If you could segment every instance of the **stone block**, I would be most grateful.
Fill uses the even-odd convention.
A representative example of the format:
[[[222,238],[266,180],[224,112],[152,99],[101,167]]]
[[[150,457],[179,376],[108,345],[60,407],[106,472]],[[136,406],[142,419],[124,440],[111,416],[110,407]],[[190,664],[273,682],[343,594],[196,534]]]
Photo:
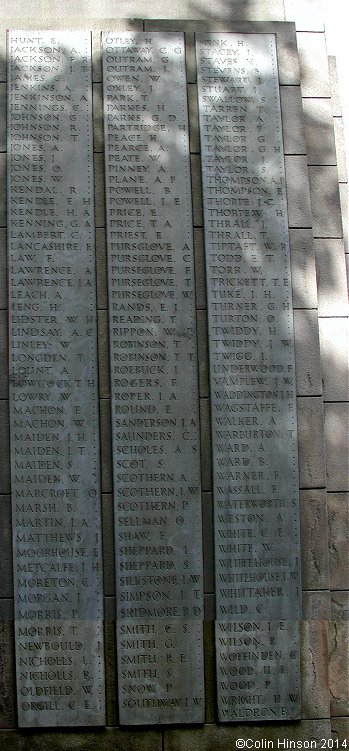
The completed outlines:
[[[349,493],[327,493],[328,518],[329,552],[330,578],[330,587],[334,590],[349,590],[349,519]]]
[[[323,393],[324,401],[332,401],[339,402],[348,400],[349,390],[348,370],[349,354],[349,318],[319,318],[319,325],[322,373]]]
[[[340,492],[348,490],[348,470],[349,466],[348,457],[349,413],[349,402],[343,403],[327,403],[324,405],[325,433],[326,467],[327,485],[328,492]]]
[[[193,214],[193,221],[194,227],[203,226],[202,199],[201,169],[200,166],[200,157],[196,154],[192,154],[190,159],[191,167],[192,202]]]
[[[109,358],[109,346],[108,315],[107,310],[98,310],[98,352],[99,374],[99,391],[101,399],[107,399],[110,395],[110,381]]]
[[[196,308],[201,309],[205,309],[207,304],[206,289],[205,262],[204,255],[204,241],[202,228],[194,228],[194,248],[195,272]]]
[[[0,112],[0,152],[6,151],[6,107],[1,105]],[[0,100],[2,103],[6,102],[6,83],[0,83]]]
[[[346,182],[348,178],[347,167],[346,162],[345,139],[345,134],[344,125],[343,121],[341,117],[336,117],[333,119],[334,133],[337,164],[338,176],[339,182]]]
[[[0,495],[1,522],[0,529],[0,548],[1,552],[0,559],[0,598],[11,598],[13,593],[12,549],[12,538],[11,515],[11,505],[10,496]]]
[[[318,489],[314,490],[301,490],[300,497],[301,539],[302,561],[302,582],[304,590],[316,590],[329,589],[329,568],[328,545],[328,536],[326,494],[325,489]]]
[[[107,276],[106,240],[104,228],[97,228],[96,233],[96,276],[97,298],[97,309],[107,309],[108,305]]]
[[[325,466],[324,443],[323,406],[321,397],[297,397],[299,457],[300,488],[318,488],[325,487]]]
[[[4,153],[0,153],[0,227],[6,227],[6,212],[7,214],[6,205],[6,197],[7,193],[6,188],[6,170],[5,166],[6,162],[5,159],[6,155]]]
[[[96,228],[105,226],[105,188],[104,165],[104,156],[100,153],[96,153],[94,156],[94,173],[95,195],[95,222]]]
[[[101,52],[101,31],[95,29],[92,33],[92,79],[94,83],[102,83],[102,75]]]
[[[330,89],[326,46],[324,33],[317,33],[297,32],[297,39],[301,78],[302,97],[320,97],[329,98],[331,94]]]
[[[290,240],[291,272],[292,278],[293,308],[305,308],[309,309],[317,307],[317,294],[316,277],[315,260],[312,231],[309,229],[292,229],[289,234]]]
[[[14,603],[13,598],[9,599],[0,599],[0,622],[5,621],[13,622],[14,618]]]
[[[111,727],[118,724],[118,715],[117,698],[118,694],[116,684],[115,668],[116,664],[116,649],[115,626],[115,622],[105,621],[104,629],[105,651],[105,665],[106,687],[106,709],[107,725]]]
[[[9,27],[8,23],[0,18],[0,81],[5,83],[7,78],[7,30]]]
[[[348,253],[348,199],[348,183],[340,183],[339,186],[340,203],[342,220],[343,233],[344,243],[344,247],[345,253]]]
[[[336,149],[335,145],[331,99],[302,98],[303,107],[307,156],[308,165],[336,165]]]
[[[339,193],[337,168],[333,166],[309,166],[309,173],[310,196],[313,218],[313,231],[314,237],[323,237],[342,238],[343,234]]]
[[[0,494],[10,494],[10,457],[9,434],[9,412],[8,401],[4,400],[0,400]]]
[[[110,494],[102,494],[102,524],[103,546],[103,568],[104,590],[104,595],[110,597],[115,596],[115,560],[114,537],[114,524],[113,501],[113,496]]]
[[[338,621],[342,620],[349,621],[349,591],[335,591],[331,593],[331,612],[333,621]]]
[[[318,293],[318,306],[319,316],[324,317],[346,316],[349,312],[348,293],[348,289],[346,275],[344,245],[342,240],[337,238],[323,238],[314,240],[314,245]]]
[[[200,140],[198,122],[198,111],[197,88],[196,84],[191,84],[187,86],[188,102],[189,130],[189,135],[190,153],[199,153],[200,149]]]
[[[302,717],[306,719],[320,718],[329,716],[330,701],[329,691],[328,668],[328,626],[326,621],[303,621],[301,629],[301,661],[302,691]]]
[[[8,301],[7,290],[7,270],[6,247],[6,232],[5,228],[1,228],[0,231],[0,309],[6,309]]]
[[[303,229],[308,227],[312,228],[312,219],[307,165],[306,156],[285,156],[285,162],[286,184],[289,225],[292,229],[298,227]]]
[[[32,731],[29,735],[23,736],[23,745],[21,751],[57,751],[100,751],[161,751],[162,745],[161,730],[147,730],[136,728],[129,729],[113,728],[108,727],[95,732],[82,733],[72,732],[38,732]]]
[[[331,94],[332,111],[333,117],[339,117],[342,115],[342,111],[341,100],[339,90],[337,70],[336,57],[331,54],[328,58],[328,63],[329,79]]]
[[[321,394],[321,384],[320,353],[318,329],[318,320],[316,310],[300,310],[294,310],[295,361],[296,359],[296,375],[297,395],[308,396]]]
[[[282,125],[284,149],[284,153],[289,155],[296,154],[294,155],[306,154],[305,134],[303,124],[302,102],[300,88],[299,86],[280,86],[280,94],[282,121]]]
[[[329,590],[323,590],[321,591],[304,591],[302,595],[302,616],[305,621],[327,621],[331,620],[331,598]]]
[[[347,747],[348,743],[349,733],[349,717],[339,717],[337,718],[331,718],[331,723],[332,737],[335,742],[338,746],[336,745],[336,748],[343,748]]]
[[[215,598],[214,594],[206,594],[204,597],[204,607],[205,621],[209,622],[213,622],[215,618]]]
[[[103,112],[102,83],[94,83],[92,88],[93,104],[93,146],[94,152],[104,152],[104,133]]]
[[[185,44],[186,66],[186,76],[188,84],[192,83],[196,83],[197,77],[196,59],[195,42],[195,35],[193,31],[185,31]]]
[[[209,399],[200,399],[200,426],[201,448],[201,473],[202,491],[212,491],[212,461],[211,438],[210,407]]]
[[[100,415],[100,429],[101,451],[101,478],[102,492],[111,494],[113,485],[112,476],[112,447],[111,442],[110,399],[101,399],[99,403]]]
[[[9,377],[8,343],[8,336],[7,323],[8,319],[6,310],[0,310],[0,359],[1,363],[0,374],[0,399],[8,399]]]
[[[203,548],[204,570],[204,593],[210,593],[214,592],[214,553],[213,548],[214,544],[213,535],[213,519],[212,498],[212,494],[206,492],[202,494],[203,533]]]
[[[323,20],[319,11],[319,0],[284,0],[285,16],[286,21],[295,21],[297,31],[323,31]]]
[[[22,735],[20,731],[14,730],[0,730],[0,746],[3,751],[22,751],[23,747],[23,739]]]
[[[16,699],[14,645],[14,632],[13,623],[4,620],[0,620],[0,674],[1,678],[0,683],[0,728],[12,728],[16,727]],[[0,745],[2,741],[2,733],[0,733]],[[7,748],[1,745],[1,748]]]
[[[289,723],[256,723],[242,724],[238,723],[230,725],[224,724],[220,725],[208,724],[202,727],[193,729],[189,732],[184,729],[170,729],[164,731],[164,751],[229,751],[238,748],[235,743],[239,739],[251,739],[251,748],[256,748],[255,742],[267,739],[272,743],[275,750],[278,746],[278,740],[286,738],[291,741],[319,741],[323,738],[330,738],[331,728],[329,719],[315,719]]]
[[[215,649],[214,626],[213,621],[204,621],[204,643],[205,665],[205,694],[206,706],[205,719],[207,723],[211,723],[215,721],[215,715],[216,711],[215,706],[216,689],[215,666]]]
[[[349,715],[349,673],[347,669],[346,670],[349,650],[349,630],[347,621],[342,620],[340,621],[334,621],[329,624],[329,679],[331,702],[331,716],[344,716]]]
[[[207,398],[209,397],[209,384],[208,361],[208,351],[207,328],[207,319],[206,310],[197,310],[197,331],[198,353],[199,391],[200,397]]]
[[[114,597],[104,597],[104,616],[106,621],[114,624],[114,628],[115,627],[116,615],[116,598]]]

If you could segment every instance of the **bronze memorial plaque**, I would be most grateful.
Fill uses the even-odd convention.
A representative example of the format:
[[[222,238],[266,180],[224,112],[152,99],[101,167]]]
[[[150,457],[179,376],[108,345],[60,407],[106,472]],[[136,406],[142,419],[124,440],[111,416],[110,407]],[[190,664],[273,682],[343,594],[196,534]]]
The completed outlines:
[[[216,586],[216,648],[218,708],[220,721],[251,721],[296,719],[300,715],[299,642],[300,595],[297,430],[292,304],[286,197],[275,36],[270,34],[204,33],[196,35],[207,277],[212,418]]]
[[[91,42],[89,33],[60,31],[10,31],[8,43],[9,102],[8,115],[8,185],[10,308],[10,413],[12,472],[14,574],[18,708],[20,727],[104,725],[103,598],[100,515],[99,452],[96,328],[91,79]]]
[[[202,631],[203,607],[198,395],[192,226],[187,115],[183,34],[112,32],[103,34],[103,72],[110,335],[117,597],[118,666],[120,723],[125,724],[188,723],[204,722]]]

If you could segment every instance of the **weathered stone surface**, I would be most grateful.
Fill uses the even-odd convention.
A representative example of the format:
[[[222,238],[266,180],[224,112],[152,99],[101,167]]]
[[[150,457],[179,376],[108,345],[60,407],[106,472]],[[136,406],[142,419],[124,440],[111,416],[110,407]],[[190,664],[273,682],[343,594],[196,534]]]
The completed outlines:
[[[109,357],[109,346],[108,323],[108,315],[107,310],[98,310],[98,352],[99,374],[99,393],[101,399],[108,399],[110,396],[110,380]]]
[[[201,455],[201,473],[202,491],[212,491],[212,458],[211,435],[211,425],[210,404],[209,399],[203,398],[200,401],[200,419]]]
[[[10,728],[16,726],[16,697],[14,661],[14,634],[13,623],[6,621],[1,618],[0,621],[0,674],[1,678],[0,685],[0,728]],[[2,735],[0,731],[0,745],[2,741]],[[1,749],[6,747],[1,745]]]
[[[335,591],[331,593],[331,612],[333,621],[337,621],[342,620],[349,621],[349,590],[345,591]]]
[[[6,111],[5,107],[1,107],[0,118],[0,152],[6,151]],[[5,103],[6,99],[6,83],[0,83],[0,101]]]
[[[303,121],[302,102],[301,94],[299,86],[280,86],[280,95],[282,119],[283,138],[284,146],[284,153],[290,155],[294,154],[297,155],[306,154],[306,147]]]
[[[127,57],[127,48],[135,43],[131,34],[103,34],[108,263],[115,523],[119,702],[121,724],[150,724],[204,721],[202,645],[203,592],[198,394],[192,222],[183,33],[137,34],[137,54],[146,64],[135,75],[132,57]],[[125,96],[119,94],[121,79],[143,109],[142,124],[131,122],[129,140],[118,126],[119,115],[124,116]],[[130,648],[139,662],[149,666],[151,684],[143,670],[135,678],[125,670]],[[199,337],[202,384],[205,393],[204,320],[201,312]],[[120,163],[120,153],[135,156],[129,141],[147,144],[133,162]],[[142,314],[127,309],[131,286]],[[123,76],[116,78],[110,71],[121,65]],[[137,363],[148,362],[137,379]],[[130,215],[130,197],[135,207]],[[141,662],[145,651],[148,662]]]
[[[319,337],[317,310],[294,310],[294,324],[295,346],[297,395],[302,396],[320,395],[322,390],[321,383],[321,373]]]
[[[298,424],[300,488],[318,488],[325,487],[325,465],[324,442],[324,419],[322,398],[318,397],[299,397],[297,400],[298,408],[297,412]]]
[[[96,228],[105,227],[105,200],[104,177],[104,160],[103,153],[94,153],[94,164],[95,208],[95,220]]]
[[[205,309],[207,304],[205,268],[204,251],[203,228],[194,228],[194,245],[195,267],[195,276],[196,298],[196,307],[199,309]]]
[[[349,424],[349,402],[344,403],[326,403],[324,406],[325,428],[326,463],[327,491],[339,492],[348,490],[348,446]]]
[[[342,117],[342,108],[340,96],[339,91],[337,70],[336,57],[332,55],[328,55],[328,63],[329,79],[331,94],[332,111],[333,117]]]
[[[197,326],[198,348],[199,383],[199,392],[201,398],[209,398],[209,389],[208,356],[207,325],[207,315],[206,310],[197,310]]]
[[[302,600],[302,616],[305,621],[329,621],[331,618],[331,598],[329,590],[324,590],[322,591],[303,591]]]
[[[302,638],[301,663],[302,685],[302,717],[305,719],[329,717],[330,703],[328,671],[328,625],[326,621],[306,621],[302,620]]]
[[[107,309],[108,305],[107,292],[107,270],[106,249],[105,228],[96,228],[96,274],[97,296],[97,309]]]
[[[0,400],[0,494],[8,494],[10,491],[10,456],[9,433],[9,414],[8,401],[4,400]]]
[[[313,217],[313,227],[314,237],[325,237],[342,238],[343,234],[338,183],[338,175],[336,167],[326,166],[309,166],[309,177],[311,204]]]
[[[15,613],[17,667],[28,657],[28,670],[17,670],[18,720],[21,727],[92,725],[104,724],[104,695],[101,528],[99,494],[99,454],[92,157],[92,123],[90,34],[85,32],[9,32],[8,89],[9,93],[8,132],[9,259],[11,308],[10,321],[10,404],[12,467],[12,497]],[[41,66],[41,85],[35,88],[36,111],[30,119],[17,117],[32,108],[33,94],[28,92],[28,77],[36,76],[36,60],[45,54],[45,66]],[[57,670],[45,693],[38,665],[69,666],[69,670]],[[18,166],[21,174],[22,221],[18,221]],[[30,255],[24,254],[22,237],[30,238]],[[28,47],[37,51],[28,57]],[[41,115],[49,108],[48,118]]]
[[[307,160],[305,156],[289,156],[285,155],[285,162],[287,199],[289,227],[294,228],[298,227],[303,229],[312,226],[312,219],[308,178]]]
[[[94,83],[92,91],[93,93],[93,134],[94,152],[103,152],[104,148],[103,116],[102,87],[102,83]]]
[[[318,289],[318,309],[320,317],[330,317],[347,316],[349,312],[348,291],[348,287],[346,275],[344,246],[342,240],[337,238],[323,238],[314,240],[314,246],[316,262],[316,273]]]
[[[116,657],[115,613],[115,598],[113,598],[113,609],[114,621],[110,621],[105,618],[104,630],[105,646],[105,661],[106,683],[106,708],[107,726],[111,727],[118,724],[117,690],[115,673]]]
[[[191,169],[191,183],[192,189],[193,211],[193,221],[194,227],[200,227],[203,225],[202,202],[201,172],[200,165],[200,156],[197,154],[192,154],[190,159]]]
[[[105,728],[99,732],[77,733],[71,732],[68,734],[62,732],[50,733],[32,733],[23,739],[23,745],[20,751],[47,751],[48,748],[54,751],[95,751],[97,747],[99,751],[161,751],[162,743],[161,730],[141,730],[133,729],[132,732],[124,729],[114,728]]]
[[[214,723],[216,716],[216,684],[215,661],[214,627],[213,619],[210,621],[206,618],[204,625],[205,667],[205,692],[206,706],[205,721],[208,723]]]
[[[308,165],[336,165],[336,149],[335,145],[331,99],[317,98],[303,98],[302,102],[304,115],[306,144]]]
[[[282,725],[276,725],[265,723],[257,725],[251,724],[223,725],[219,726],[208,724],[201,728],[193,729],[189,734],[184,730],[166,730],[164,736],[164,751],[227,751],[227,749],[234,749],[237,739],[251,739],[252,743],[267,739],[274,744],[276,750],[278,740],[286,738],[292,741],[319,741],[323,738],[331,737],[330,720],[324,719],[318,720],[305,720],[295,723],[282,723]]]
[[[191,84],[187,86],[188,102],[189,130],[189,144],[191,153],[199,153],[200,149],[200,144],[198,122],[198,111],[197,92],[197,88],[196,84]]]
[[[344,244],[344,248],[346,255],[348,252],[348,183],[340,183],[339,186],[340,201],[342,221],[343,231]],[[349,278],[349,271],[346,277]]]
[[[299,53],[302,97],[330,97],[330,93],[327,55],[325,39],[324,33],[317,33],[297,32],[297,42]]]
[[[335,143],[335,146],[337,161],[338,178],[339,182],[347,182],[348,176],[346,161],[345,140],[345,133],[343,119],[340,117],[336,117],[333,119]]]
[[[291,268],[293,304],[294,308],[304,308],[309,309],[317,307],[317,296],[316,277],[313,238],[311,229],[291,229],[290,234]]]
[[[202,494],[203,533],[204,572],[204,593],[214,593],[214,557],[213,522],[212,493],[205,493]]]
[[[6,231],[4,228],[0,228],[0,309],[5,309],[7,304],[7,272],[6,249]]]
[[[115,596],[115,569],[114,562],[115,558],[114,535],[113,501],[113,494],[102,494],[102,517],[103,523],[102,527],[103,539],[103,557],[104,591],[104,595],[111,597]]]
[[[1,552],[0,561],[0,598],[11,598],[13,594],[13,582],[12,559],[12,538],[11,515],[11,504],[10,497],[5,495],[0,495],[0,511],[1,515],[0,536],[0,548]]]
[[[111,410],[110,399],[102,399],[100,402],[100,429],[101,451],[101,471],[102,493],[112,493],[112,456],[111,433],[111,419],[110,421]]]
[[[2,228],[6,226],[6,190],[5,186],[6,164],[6,158],[4,153],[0,153],[0,227]]]
[[[349,566],[345,564],[349,562],[349,519],[348,515],[349,501],[349,493],[327,493],[329,535],[329,554],[330,576],[331,589],[337,590],[349,590]]]
[[[0,359],[1,363],[0,376],[0,399],[7,399],[8,397],[9,380],[8,359],[8,325],[7,310],[0,310]]]
[[[300,494],[301,522],[302,562],[302,581],[304,589],[311,590],[329,589],[328,529],[327,520],[326,491],[319,489],[317,490],[303,490]]]
[[[346,669],[349,649],[349,629],[347,620],[332,621],[329,625],[329,680],[331,703],[331,716],[344,716],[349,715],[349,671]]]
[[[324,401],[334,401],[339,402],[348,400],[349,387],[348,374],[349,350],[349,334],[348,319],[344,318],[320,318],[319,321],[323,395]]]
[[[332,737],[336,743],[338,742],[339,747],[345,747],[345,743],[347,746],[349,734],[349,717],[343,717],[337,718],[333,717],[331,720]]]

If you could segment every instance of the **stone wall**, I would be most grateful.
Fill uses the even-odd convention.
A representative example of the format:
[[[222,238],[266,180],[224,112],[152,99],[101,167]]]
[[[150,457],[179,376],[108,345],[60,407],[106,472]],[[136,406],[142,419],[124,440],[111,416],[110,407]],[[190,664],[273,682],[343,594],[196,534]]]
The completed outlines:
[[[136,1],[118,6],[119,15],[133,15],[133,21],[113,17],[114,3],[100,3],[97,20],[90,8],[73,6],[80,20],[70,18],[69,4],[61,2],[59,14],[40,11],[24,2],[16,5],[24,17],[11,17],[11,8],[0,22],[0,94],[2,102],[0,144],[1,183],[0,236],[1,243],[0,272],[1,343],[4,364],[0,373],[0,500],[3,511],[0,536],[0,748],[8,750],[111,748],[136,751],[226,750],[235,748],[236,739],[273,740],[277,749],[277,739],[303,740],[344,739],[348,733],[348,472],[348,336],[347,331],[348,303],[345,255],[348,249],[345,240],[347,180],[342,137],[341,111],[336,88],[335,61],[327,58],[325,40],[316,2],[263,1],[219,3],[209,5],[155,3],[151,9]],[[8,408],[6,252],[6,134],[4,117],[6,96],[5,28],[66,28],[93,29],[94,62],[93,75],[95,196],[100,412],[104,570],[107,718],[107,728],[96,731],[17,731],[16,726],[16,699],[14,660]],[[187,45],[187,72],[194,223],[201,430],[202,492],[204,532],[205,598],[205,664],[206,720],[205,726],[145,729],[119,728],[115,668],[115,594],[110,417],[103,149],[103,129],[99,37],[101,29],[171,30],[184,31]],[[206,300],[203,249],[203,227],[194,45],[194,31],[275,32],[277,40],[292,266],[298,409],[303,595],[302,650],[302,721],[286,724],[217,725],[216,717],[213,624],[214,615],[210,417]]]

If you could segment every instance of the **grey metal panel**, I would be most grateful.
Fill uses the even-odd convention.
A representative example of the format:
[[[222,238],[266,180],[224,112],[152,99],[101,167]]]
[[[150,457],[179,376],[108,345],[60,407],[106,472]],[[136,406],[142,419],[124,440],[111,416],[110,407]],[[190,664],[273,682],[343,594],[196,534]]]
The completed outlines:
[[[183,34],[164,33],[103,33],[103,75],[106,163],[106,193],[108,236],[108,268],[116,556],[118,661],[120,718],[122,724],[137,724],[202,722],[204,718],[202,636],[203,609],[198,396],[191,201]],[[141,645],[143,666],[136,662],[132,677],[125,673],[124,659],[130,651],[137,661],[136,647],[124,647],[126,624],[138,635],[150,629],[151,640],[130,639]],[[156,674],[145,672],[149,666]],[[164,640],[168,627],[170,638]]]
[[[298,621],[300,614],[298,476],[296,405],[291,283],[286,198],[276,55],[274,34],[199,34],[196,39],[207,277],[213,451],[216,585],[216,615],[218,623],[228,621]],[[253,667],[255,695],[260,695],[259,704],[269,706],[270,693],[265,687],[263,671],[257,670],[252,652],[251,658],[244,661]],[[297,681],[298,658],[289,662],[285,649],[279,662],[286,671],[290,694],[294,694]],[[239,715],[227,711],[218,672],[221,720],[258,719],[241,707]],[[299,708],[299,694],[297,690],[296,708],[289,699],[285,717],[294,718]],[[278,696],[276,685],[279,679],[274,672],[274,695]],[[278,706],[286,700],[271,700]]]
[[[9,150],[8,185],[10,300],[10,400],[17,681],[19,724],[23,727],[90,725],[104,724],[104,685],[99,453],[95,278],[91,79],[91,42],[89,33],[60,31],[12,31],[9,35],[9,111],[8,128]]]

